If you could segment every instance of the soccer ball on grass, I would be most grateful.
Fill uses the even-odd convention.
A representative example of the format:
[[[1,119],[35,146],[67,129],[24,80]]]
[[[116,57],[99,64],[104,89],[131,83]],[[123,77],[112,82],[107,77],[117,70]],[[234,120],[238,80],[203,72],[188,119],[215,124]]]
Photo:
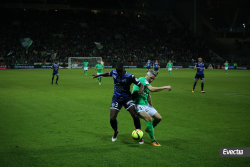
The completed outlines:
[[[140,140],[143,136],[143,132],[139,129],[137,129],[133,131],[132,134],[132,138],[135,140]]]

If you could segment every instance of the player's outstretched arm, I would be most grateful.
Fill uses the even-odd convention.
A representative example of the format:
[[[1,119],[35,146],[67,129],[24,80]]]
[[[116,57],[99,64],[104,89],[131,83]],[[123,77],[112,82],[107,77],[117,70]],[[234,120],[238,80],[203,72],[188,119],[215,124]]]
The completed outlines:
[[[98,74],[100,75],[94,74],[91,75],[94,76],[93,79],[101,76],[106,77],[110,77],[109,72],[105,72],[107,73]]]
[[[161,91],[165,89],[169,89],[170,92],[172,89],[172,87],[170,86],[157,87],[153,87],[150,85],[146,85],[147,89],[148,89],[152,92],[157,92]]]

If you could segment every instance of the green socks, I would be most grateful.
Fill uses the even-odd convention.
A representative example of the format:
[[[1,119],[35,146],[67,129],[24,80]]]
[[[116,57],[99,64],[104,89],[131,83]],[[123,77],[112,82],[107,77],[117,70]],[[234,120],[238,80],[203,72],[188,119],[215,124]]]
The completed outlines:
[[[101,84],[102,78],[102,77],[100,77],[99,81]]]
[[[155,140],[154,135],[154,129],[152,123],[153,122],[146,122],[147,125],[147,129],[151,139],[151,143],[152,142]]]
[[[152,123],[153,124],[153,128],[156,127],[159,122],[154,119]]]
[[[226,70],[226,73],[228,73],[228,70]]]

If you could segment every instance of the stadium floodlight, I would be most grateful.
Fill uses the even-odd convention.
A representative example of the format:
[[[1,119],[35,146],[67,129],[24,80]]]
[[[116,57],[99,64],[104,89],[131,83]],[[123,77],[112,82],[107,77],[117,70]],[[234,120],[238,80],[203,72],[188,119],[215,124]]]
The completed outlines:
[[[84,66],[83,67],[83,62],[89,62],[89,67],[92,68],[90,67],[95,67],[98,62],[101,61],[102,61],[102,57],[69,57],[68,60],[68,69],[75,68],[83,68]]]

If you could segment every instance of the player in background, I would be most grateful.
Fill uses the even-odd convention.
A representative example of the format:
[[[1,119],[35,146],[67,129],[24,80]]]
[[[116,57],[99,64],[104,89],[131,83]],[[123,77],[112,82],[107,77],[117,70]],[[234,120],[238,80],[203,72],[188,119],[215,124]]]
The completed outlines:
[[[228,74],[228,68],[229,64],[227,60],[224,64],[225,66],[226,74]]]
[[[99,61],[99,65],[98,63],[95,67],[95,70],[97,70],[97,75],[104,73],[103,72],[104,66],[105,65],[101,64],[101,61]],[[102,77],[103,76],[97,78],[97,83],[98,81],[100,86],[101,85]]]
[[[149,58],[148,61],[146,64],[147,67],[147,71],[149,71],[151,67],[151,63]]]
[[[56,75],[57,76],[56,83],[58,85],[59,74],[58,69],[59,71],[59,65],[57,64],[57,60],[54,61],[56,62],[52,65],[51,69],[53,69],[52,79],[52,83],[53,85],[54,76]]]
[[[104,65],[104,63],[105,62],[101,61],[101,64]]]
[[[84,74],[87,75],[88,70],[88,66],[89,62],[85,62],[83,63],[84,65]]]
[[[149,70],[151,71],[148,71],[145,77],[140,77],[139,80],[144,87],[144,93],[141,95],[138,94],[139,87],[136,85],[134,85],[132,93],[132,97],[136,106],[138,114],[139,112],[140,117],[144,119],[146,121],[147,127],[144,131],[148,132],[151,139],[151,145],[156,146],[161,146],[156,140],[154,136],[154,129],[159,122],[160,122],[162,118],[161,116],[156,110],[153,106],[151,97],[149,93],[152,92],[157,92],[161,91],[165,89],[169,89],[170,92],[172,89],[172,87],[170,86],[156,87],[152,87],[151,84],[157,75],[155,71]],[[153,116],[154,120],[152,122],[152,118]]]
[[[154,72],[155,71],[156,71],[158,76],[160,68],[158,61],[157,59],[156,61],[153,65]]]
[[[112,71],[97,75],[95,74],[91,75],[94,76],[93,79],[101,76],[108,77],[113,77],[114,83],[114,96],[113,94],[110,110],[110,124],[114,131],[114,135],[112,137],[112,142],[114,142],[117,140],[117,136],[119,132],[117,124],[118,124],[116,119],[119,112],[123,105],[125,107],[127,111],[129,111],[132,117],[133,117],[134,123],[136,129],[141,129],[141,126],[139,117],[136,110],[135,105],[131,97],[130,86],[133,83],[138,86],[140,87],[139,91],[139,94],[143,94],[143,90],[144,88],[142,84],[135,77],[135,76],[125,71],[124,66],[121,62],[116,64],[116,69],[112,70]],[[144,143],[143,139],[141,139],[139,143]]]
[[[205,93],[204,89],[203,91],[204,85],[204,80],[205,82],[204,73],[205,67],[203,61],[202,63],[202,58],[200,57],[198,58],[198,62],[195,66],[194,69],[197,69],[197,72],[194,80],[195,80],[192,91],[193,94],[194,92],[194,90],[198,80],[201,79],[201,93]]]
[[[169,76],[171,76],[173,63],[172,63],[170,59],[168,63],[167,62],[167,67],[169,72]]]

